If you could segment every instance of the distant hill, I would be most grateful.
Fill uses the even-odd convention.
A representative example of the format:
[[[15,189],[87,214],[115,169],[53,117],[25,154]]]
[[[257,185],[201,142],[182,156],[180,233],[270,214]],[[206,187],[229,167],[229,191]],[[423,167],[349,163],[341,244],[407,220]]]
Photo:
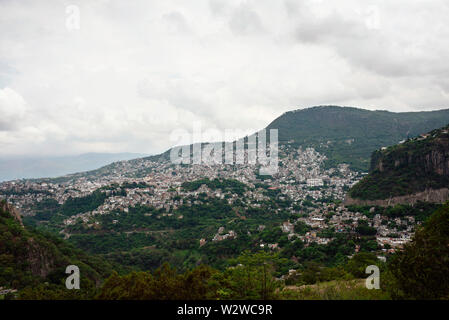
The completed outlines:
[[[413,112],[397,113],[385,111],[372,111],[351,107],[321,106],[287,112],[268,125],[267,129],[278,129],[280,143],[292,142],[293,145],[311,146],[328,157],[327,165],[332,166],[339,163],[349,163],[353,169],[367,171],[370,164],[370,156],[373,151],[382,147],[396,144],[400,141],[441,127],[449,123],[449,109],[425,112]]]
[[[350,164],[351,168],[360,171],[368,171],[370,163],[370,156],[373,151],[382,147],[393,145],[404,139],[418,136],[418,135],[443,126],[449,123],[449,109],[424,112],[411,112],[397,113],[386,111],[373,111],[351,107],[329,106],[319,106],[296,110],[285,113],[269,124],[266,129],[278,129],[279,144],[289,144],[295,147],[313,147],[319,152],[325,154],[328,159],[326,163],[327,167],[334,167],[341,163]],[[154,161],[160,159],[169,159],[170,149],[162,154],[145,158]]]
[[[287,112],[282,115],[269,124],[266,129],[278,129],[279,139],[279,144],[288,144],[294,147],[313,147],[319,152],[325,154],[328,159],[325,164],[328,167],[334,167],[342,162],[350,165],[353,170],[368,172],[370,163],[370,156],[373,151],[382,147],[393,145],[404,139],[417,136],[422,133],[441,127],[449,123],[449,109],[434,111],[397,113],[385,111],[372,111],[350,107],[328,106],[319,106]],[[164,153],[140,158],[136,156],[125,164],[115,162],[94,170],[72,174],[54,179],[38,179],[42,181],[62,182],[83,176],[89,178],[109,175],[118,170],[126,171],[126,176],[137,177],[147,174],[148,170],[141,167],[144,161],[169,161],[171,148]],[[203,142],[204,146],[208,142]]]
[[[146,156],[144,154],[132,153],[87,153],[82,155],[54,157],[38,157],[4,158],[0,158],[0,182],[3,181],[27,178],[33,178],[56,177],[68,174],[96,169],[116,161],[127,160]]]
[[[352,199],[374,200],[411,195],[418,193],[424,193],[419,197],[425,197],[430,201],[444,201],[448,197],[447,192],[443,192],[449,187],[449,125],[440,129],[434,130],[417,138],[411,139],[403,143],[373,152],[371,163],[370,173],[365,177],[350,190],[349,195]],[[439,190],[438,193],[435,191],[428,190]]]

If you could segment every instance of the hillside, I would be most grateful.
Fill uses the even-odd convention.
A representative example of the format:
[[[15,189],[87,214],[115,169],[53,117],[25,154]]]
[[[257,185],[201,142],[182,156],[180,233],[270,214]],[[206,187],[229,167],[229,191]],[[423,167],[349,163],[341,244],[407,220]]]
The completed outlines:
[[[395,144],[402,140],[443,126],[449,123],[449,110],[442,110],[427,112],[413,112],[397,113],[385,111],[371,111],[357,108],[332,106],[321,106],[287,112],[268,125],[267,129],[279,129],[279,143],[284,143],[294,140],[294,145],[309,146],[314,147],[318,152],[323,153],[328,157],[328,167],[340,163],[349,163],[353,169],[364,171],[368,170],[370,156],[373,151],[382,147]]]
[[[411,139],[401,144],[395,145],[385,149],[373,152],[371,163],[370,173],[352,188],[349,193],[350,197],[365,200],[371,200],[384,199],[415,194],[427,190],[439,190],[444,199],[443,189],[449,187],[449,125],[440,129],[434,130],[417,138]],[[427,193],[428,198],[432,196],[433,191]]]
[[[391,273],[391,281],[390,275],[386,274],[386,286],[389,287],[393,299],[434,300],[449,300],[449,202],[444,205],[436,210],[424,224],[415,234],[412,241],[404,247],[404,249],[394,256],[389,266],[389,270]]]
[[[86,254],[68,244],[64,241],[52,235],[28,229],[23,226],[19,212],[5,202],[1,200],[0,208],[0,287],[20,290],[26,287],[34,287],[45,282],[64,288],[63,281],[67,276],[64,271],[66,267],[73,264],[78,266],[82,275],[82,283],[89,283],[94,286],[100,284],[101,280],[111,273],[112,267],[101,259]]]
[[[280,145],[289,145],[294,148],[301,147],[312,147],[327,157],[325,164],[326,168],[331,168],[343,163],[349,164],[352,169],[358,171],[368,171],[370,162],[370,156],[373,151],[384,146],[390,146],[410,137],[415,137],[422,133],[441,127],[449,123],[449,109],[425,112],[416,112],[396,113],[385,111],[372,111],[350,107],[328,106],[320,106],[286,112],[269,124],[266,129],[278,129]],[[124,161],[115,162],[95,170],[72,174],[57,178],[37,179],[35,180],[56,183],[64,183],[71,180],[81,178],[92,179],[109,176],[119,171],[124,172],[127,177],[142,177],[152,171],[148,167],[148,162],[160,162],[169,161],[170,149],[161,154]]]

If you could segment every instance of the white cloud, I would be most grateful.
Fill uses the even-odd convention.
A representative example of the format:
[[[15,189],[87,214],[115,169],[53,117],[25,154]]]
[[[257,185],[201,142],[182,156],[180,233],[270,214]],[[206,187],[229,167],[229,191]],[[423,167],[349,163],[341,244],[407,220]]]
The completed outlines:
[[[0,2],[0,118],[0,145],[4,154],[35,153],[59,154],[96,151],[105,152],[161,152],[170,146],[170,131],[180,128],[190,130],[194,121],[202,121],[205,128],[261,128],[287,110],[321,104],[338,104],[399,111],[425,110],[449,107],[449,54],[447,18],[449,7],[444,0],[358,1],[354,0],[332,1],[213,0],[185,1],[177,0],[143,1],[100,0],[43,2],[20,2],[7,0]],[[66,29],[66,7],[69,3],[80,8],[80,30]]]
[[[0,90],[0,131],[7,131],[14,130],[20,127],[20,121],[24,120],[26,109],[27,109],[25,99],[16,92],[10,88],[6,87],[6,88]]]

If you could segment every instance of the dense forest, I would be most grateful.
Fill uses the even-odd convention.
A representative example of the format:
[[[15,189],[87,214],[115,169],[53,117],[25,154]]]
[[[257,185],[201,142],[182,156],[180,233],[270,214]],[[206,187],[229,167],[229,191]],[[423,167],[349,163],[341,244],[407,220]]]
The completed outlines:
[[[329,299],[445,299],[449,298],[449,237],[449,203],[438,209],[417,232],[412,242],[385,263],[380,262],[374,254],[363,250],[353,256],[351,260],[331,258],[345,252],[345,247],[352,245],[346,238],[338,238],[332,245],[322,248],[311,246],[304,251],[300,242],[294,242],[281,253],[264,250],[242,251],[234,258],[229,258],[225,267],[216,268],[203,264],[182,271],[165,263],[152,271],[144,270],[140,271],[119,267],[93,255],[89,255],[75,249],[64,241],[24,227],[8,211],[0,211],[1,244],[0,284],[4,287],[20,289],[17,294],[10,294],[5,298],[32,299]],[[372,263],[380,267],[382,277],[381,290],[367,290],[357,279],[366,277],[365,268]],[[64,285],[65,274],[62,269],[69,264],[79,264],[82,275],[81,290],[67,290]],[[50,258],[51,266],[44,275],[39,270],[31,268],[37,261],[30,261],[29,251],[34,245],[42,255]],[[302,261],[300,271],[283,280],[279,278],[289,266],[292,256],[296,256]],[[306,290],[291,289],[291,285]],[[316,285],[321,289],[315,291]],[[267,232],[266,236],[273,236]]]

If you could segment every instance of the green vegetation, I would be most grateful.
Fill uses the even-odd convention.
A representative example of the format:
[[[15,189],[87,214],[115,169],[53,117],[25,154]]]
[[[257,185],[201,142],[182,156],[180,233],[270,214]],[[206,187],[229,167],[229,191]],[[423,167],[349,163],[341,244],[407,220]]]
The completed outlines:
[[[104,203],[104,200],[108,197],[106,193],[99,191],[101,190],[97,190],[86,196],[77,198],[73,198],[69,197],[64,203],[61,208],[62,213],[67,216],[71,216],[80,213],[82,213],[96,209],[99,206]]]
[[[168,265],[164,264],[161,268],[157,269],[153,274],[146,272],[134,272],[122,277],[115,273],[107,279],[96,298],[102,300],[176,300],[187,299],[198,300],[208,298],[211,293],[211,287],[208,282],[214,272],[215,271],[205,266],[180,274]]]
[[[103,187],[84,197],[70,198],[62,205],[51,199],[44,199],[33,206],[36,216],[24,218],[26,229],[5,210],[0,212],[0,286],[19,289],[19,297],[25,299],[258,299],[290,298],[295,299],[448,299],[449,206],[422,202],[411,205],[396,205],[391,207],[367,206],[350,206],[349,211],[360,212],[370,218],[378,214],[391,218],[414,217],[416,221],[425,223],[402,253],[391,254],[387,244],[382,253],[375,236],[377,231],[362,219],[358,219],[358,225],[326,229],[314,228],[299,221],[293,227],[298,236],[308,235],[305,242],[280,228],[281,223],[305,217],[314,209],[322,211],[318,202],[335,202],[331,199],[314,200],[310,197],[298,204],[286,199],[280,191],[269,184],[270,177],[263,177],[265,182],[256,184],[268,198],[250,206],[244,196],[248,186],[234,179],[202,179],[181,184],[184,191],[198,191],[202,185],[224,192],[224,199],[210,198],[206,193],[182,198],[178,194],[172,207],[157,208],[141,205],[103,215],[91,215],[85,223],[79,219],[74,224],[63,226],[62,221],[70,216],[94,210],[112,195],[126,195],[126,188],[151,188],[145,183],[126,183]],[[274,121],[268,128],[279,128],[280,141],[290,147],[312,146],[328,156],[325,166],[346,162],[356,169],[365,170],[368,151],[420,133],[449,118],[449,111],[397,114],[381,111],[374,112],[351,108],[319,107],[285,114]],[[371,173],[351,190],[351,196],[363,199],[382,199],[430,188],[448,187],[449,183],[446,173],[448,168],[439,166],[446,160],[448,136],[440,130],[433,130],[427,139],[417,139],[373,153]],[[64,270],[69,263],[79,265],[83,274],[82,292],[68,292],[63,288]],[[368,265],[379,265],[382,275],[382,290],[368,290],[360,284]],[[395,237],[413,223],[384,218],[381,223],[398,230],[388,236]],[[63,240],[53,235],[62,228],[69,239]],[[103,168],[88,175],[107,174],[107,168]],[[376,256],[380,253],[388,259],[386,264]],[[334,211],[324,216],[328,222]],[[174,196],[175,188],[166,191]],[[232,205],[227,201],[233,197]]]
[[[416,136],[420,134],[443,126],[449,123],[449,110],[444,110],[428,112],[418,112],[396,113],[385,111],[370,111],[356,108],[331,106],[322,106],[288,112],[273,121],[266,129],[279,129],[279,142],[284,144],[294,139],[293,146],[314,147],[319,153],[324,153],[327,157],[326,167],[333,167],[340,163],[348,163],[354,169],[358,171],[367,171],[370,164],[370,156],[373,150],[377,150],[384,146],[389,146],[397,143],[401,140]]]
[[[238,259],[232,261],[233,265],[221,272],[204,265],[199,266],[181,273],[167,264],[163,265],[153,272],[132,272],[126,275],[122,276],[115,272],[106,280],[99,290],[91,286],[82,286],[83,290],[77,290],[79,295],[73,294],[63,289],[63,285],[41,285],[34,288],[26,288],[21,292],[20,299],[71,299],[75,298],[109,300],[191,300],[214,299],[276,299],[276,290],[282,285],[273,278],[273,272],[281,261],[276,254],[261,252],[252,254],[245,251]]]
[[[407,195],[423,191],[427,189],[433,189],[446,188],[449,184],[449,179],[447,163],[449,156],[447,153],[449,146],[449,134],[446,133],[449,127],[444,128],[432,131],[426,139],[411,139],[405,143],[393,146],[385,150],[380,150],[373,152],[372,157],[371,170],[370,174],[366,176],[350,190],[349,194],[351,197],[366,200],[387,199],[391,197]]]
[[[20,289],[27,292],[34,288],[42,289],[44,285],[49,287],[60,285],[62,280],[66,278],[65,269],[68,265],[74,264],[78,266],[83,274],[83,285],[94,288],[96,282],[110,275],[113,268],[111,264],[100,258],[88,255],[81,250],[75,248],[66,242],[52,235],[23,227],[8,211],[1,208],[7,207],[3,201],[0,211],[0,287]]]
[[[85,249],[94,254],[101,253],[107,253],[111,251],[111,249],[127,251],[137,248],[154,245],[155,241],[153,236],[142,233],[134,233],[128,235],[124,233],[117,234],[111,233],[113,234],[76,234],[71,237],[70,241],[75,247]]]
[[[365,215],[370,218],[372,218],[377,214],[391,218],[396,218],[401,217],[410,216],[414,217],[417,222],[422,222],[426,220],[429,216],[442,206],[443,204],[419,201],[413,205],[403,204],[398,204],[394,206],[389,206],[385,207],[379,206],[356,206],[352,205],[347,207],[349,211],[355,212],[359,212]],[[371,210],[372,207],[375,210]]]
[[[351,280],[335,280],[322,282],[311,285],[306,285],[299,287],[287,287],[282,290],[279,295],[279,299],[298,300],[390,300],[391,298],[388,292],[384,290],[370,290],[365,287],[365,280],[355,279]]]
[[[185,182],[182,184],[182,188],[187,191],[195,191],[199,189],[203,184],[209,188],[213,190],[221,189],[223,193],[224,192],[229,192],[237,194],[242,196],[246,189],[246,185],[236,180],[226,179],[217,179],[211,180],[207,179],[202,179],[189,182]]]
[[[410,244],[406,245],[404,250],[396,255],[392,260],[389,266],[389,277],[385,287],[390,291],[393,298],[400,299],[449,299],[449,202],[445,206],[439,209],[428,219],[423,228],[419,229],[416,233],[413,240]]]
[[[134,182],[124,182],[121,186],[121,188],[128,188],[132,189],[139,188],[149,188],[151,187],[147,184],[143,182],[138,182],[140,183]]]
[[[361,235],[364,236],[372,236],[376,235],[377,231],[375,228],[368,226],[367,222],[362,220],[363,221],[359,221],[359,223],[357,227],[356,228],[356,232]]]
[[[200,195],[199,199],[191,198],[183,199],[196,203],[183,205],[174,210],[168,211],[146,206],[138,206],[129,208],[129,212],[115,211],[110,214],[93,216],[91,223],[94,227],[88,227],[80,222],[65,228],[71,235],[68,241],[77,247],[91,254],[102,254],[111,261],[133,267],[137,270],[154,270],[166,261],[180,270],[185,271],[201,263],[205,263],[220,269],[226,268],[227,259],[236,257],[243,251],[248,249],[253,250],[259,246],[258,242],[263,241],[267,243],[278,243],[283,246],[288,243],[287,235],[282,232],[279,226],[281,222],[294,217],[289,213],[283,210],[273,214],[276,209],[285,206],[285,202],[273,200],[261,202],[261,207],[247,208],[240,206],[238,201],[231,207],[227,201]],[[224,227],[226,233],[232,230],[238,236],[220,241],[211,241],[220,227]],[[206,243],[200,247],[201,238],[207,239]],[[267,227],[262,232],[258,229],[261,224]],[[44,229],[49,228],[49,224],[44,224],[40,227]]]
[[[191,256],[197,265],[193,266],[184,265],[183,270],[170,266],[184,260],[189,256],[172,256],[171,261],[167,261],[167,250],[154,248],[131,250],[125,253],[115,252],[107,254],[108,259],[122,264],[120,274],[112,271],[111,265],[96,257],[86,255],[58,239],[25,229],[6,211],[0,211],[1,251],[0,285],[19,289],[18,297],[22,299],[240,299],[449,299],[449,203],[436,211],[417,232],[413,240],[405,249],[392,256],[386,264],[380,261],[375,254],[363,249],[362,240],[361,251],[348,260],[347,256],[359,239],[337,234],[335,240],[326,245],[311,244],[307,247],[300,241],[284,242],[284,249],[278,252],[257,249],[250,251],[238,249],[218,269],[197,260],[200,256]],[[38,245],[54,266],[45,276],[33,274],[33,268],[27,252],[30,245]],[[67,263],[79,265],[84,275],[81,286],[82,290],[70,291],[65,289],[63,268]],[[364,287],[365,270],[368,265],[377,265],[381,272],[381,290],[369,290]],[[282,241],[283,234],[269,228],[260,233],[260,239]],[[232,248],[233,239],[212,244],[220,254]],[[127,263],[140,266],[142,270],[129,272],[129,268],[124,267],[129,260],[135,260]],[[290,269],[296,270],[282,281],[276,278],[288,274]],[[112,274],[102,285],[101,280],[107,274]]]

